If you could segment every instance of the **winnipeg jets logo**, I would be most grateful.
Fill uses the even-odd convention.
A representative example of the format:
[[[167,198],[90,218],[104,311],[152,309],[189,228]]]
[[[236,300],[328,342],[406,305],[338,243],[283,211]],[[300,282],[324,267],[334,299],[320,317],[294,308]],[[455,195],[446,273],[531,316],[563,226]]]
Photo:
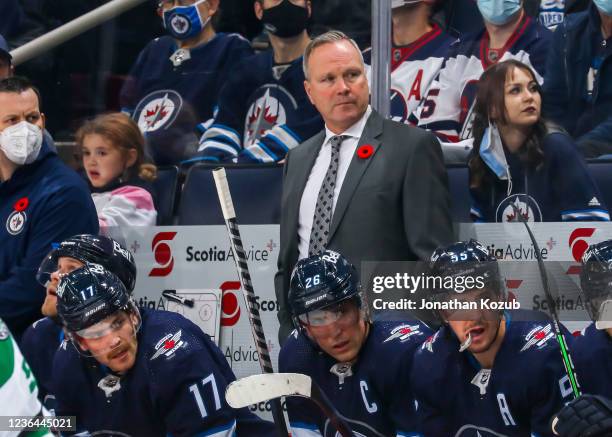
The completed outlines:
[[[170,21],[171,26],[176,33],[182,35],[188,33],[190,29],[190,23],[188,19],[182,15],[177,14],[172,17]]]
[[[160,90],[149,94],[140,101],[134,112],[134,117],[140,129],[143,133],[152,132],[162,129],[166,129],[173,123],[182,107],[183,102],[181,96],[176,92],[172,90]]]
[[[554,337],[554,333],[552,332],[552,328],[550,324],[544,326],[538,326],[531,330],[525,337],[526,344],[521,348],[520,353],[534,346],[540,349],[546,346],[546,342],[550,339]]]
[[[270,94],[270,89],[267,89],[264,95],[251,104],[247,112],[245,126],[245,144],[249,144],[260,138],[267,131],[272,129],[276,124],[286,124],[286,118],[285,109],[278,99]]]
[[[155,346],[155,352],[150,359],[151,361],[163,355],[167,358],[170,358],[179,348],[185,346],[185,342],[181,340],[182,330],[180,330],[173,334],[168,334],[161,339]]]
[[[121,389],[120,378],[114,375],[107,375],[98,382],[98,387],[103,390],[107,398],[111,397],[113,393]]]
[[[419,325],[402,325],[394,328],[391,332],[389,337],[382,342],[385,343],[398,338],[400,342],[404,342],[412,336],[417,335],[422,335],[419,329]]]
[[[289,122],[292,117],[295,118],[301,115],[296,112],[298,107],[296,99],[291,94],[288,90],[279,84],[268,84],[259,88],[254,92],[249,100],[251,103],[248,108],[244,122],[244,144],[250,144],[257,140],[269,130],[278,125],[283,125]]]
[[[26,213],[22,211],[13,211],[9,216],[6,223],[6,228],[8,232],[12,235],[17,235],[22,231],[27,219]]]
[[[542,216],[540,208],[538,204],[533,197],[525,194],[514,194],[501,201],[498,206],[496,212],[496,222],[519,222],[523,221],[528,222],[538,222],[542,221]]]

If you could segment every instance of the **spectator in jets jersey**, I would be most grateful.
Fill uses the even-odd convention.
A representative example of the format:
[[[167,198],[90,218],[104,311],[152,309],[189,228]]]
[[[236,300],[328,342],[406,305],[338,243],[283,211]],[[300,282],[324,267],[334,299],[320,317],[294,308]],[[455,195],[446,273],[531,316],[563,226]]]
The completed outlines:
[[[474,113],[474,149],[469,164],[472,201],[471,217],[478,222],[547,221],[575,221],[596,220],[609,221],[609,214],[606,206],[602,204],[600,194],[576,148],[572,139],[558,128],[544,121],[541,116],[541,93],[535,73],[526,65],[514,60],[507,60],[489,68],[480,78]]]
[[[147,141],[149,151],[156,164],[176,164],[196,152],[199,137],[209,119],[213,119],[213,110],[216,104],[219,90],[229,74],[244,57],[253,53],[247,40],[236,34],[215,33],[213,20],[219,9],[219,0],[161,0],[158,4],[158,11],[162,18],[167,35],[153,40],[143,49],[134,64],[128,78],[121,91],[120,100],[122,111],[128,113],[137,122]]]
[[[586,11],[569,15],[564,23],[560,25],[554,34],[549,55],[544,86],[544,112],[547,117],[564,127],[576,141],[584,157],[594,157],[612,153],[612,0],[594,0]]]
[[[429,88],[433,80],[437,75],[448,53],[449,48],[454,39],[441,29],[439,25],[431,20],[432,15],[442,2],[438,0],[393,0],[392,5],[392,16],[393,26],[391,60],[391,74],[390,111],[393,120],[406,123],[410,113],[414,111],[426,96]],[[371,48],[363,52],[368,78],[371,84]]]
[[[420,127],[433,131],[442,141],[454,143],[463,140],[472,138],[472,130],[473,108],[478,80],[483,72],[492,65],[507,59],[516,59],[530,66],[535,71],[538,83],[542,83],[544,77],[546,56],[550,42],[551,32],[525,13],[522,0],[478,0],[477,4],[485,25],[484,29],[461,36],[457,42],[453,44],[436,81],[432,84],[424,101],[410,119]]]
[[[201,137],[198,154],[187,162],[205,161],[274,162],[282,160],[288,151],[315,134],[323,128],[323,119],[308,99],[304,87],[304,75],[302,67],[302,55],[310,40],[306,28],[311,9],[309,0],[254,0],[254,7],[257,18],[262,20],[273,49],[247,58],[231,73],[221,91],[219,98],[219,108],[213,123]]]

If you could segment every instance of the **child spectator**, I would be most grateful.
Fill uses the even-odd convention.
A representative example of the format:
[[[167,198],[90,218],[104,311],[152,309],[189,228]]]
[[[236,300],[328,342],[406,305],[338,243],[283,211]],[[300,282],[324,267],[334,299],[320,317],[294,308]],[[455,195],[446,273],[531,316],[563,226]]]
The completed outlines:
[[[156,177],[156,166],[144,162],[144,139],[136,123],[123,113],[109,113],[97,117],[85,123],[76,133],[76,141],[82,152],[83,164],[92,192],[92,196],[98,215],[100,229],[103,230],[110,226],[152,226],[156,224],[157,213],[154,205],[153,190],[150,184]]]

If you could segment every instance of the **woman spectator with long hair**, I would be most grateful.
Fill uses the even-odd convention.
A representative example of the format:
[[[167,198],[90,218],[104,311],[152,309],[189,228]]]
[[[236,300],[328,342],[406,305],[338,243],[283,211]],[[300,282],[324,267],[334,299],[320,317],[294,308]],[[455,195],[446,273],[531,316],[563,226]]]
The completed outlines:
[[[474,146],[469,165],[469,180],[472,199],[471,215],[474,221],[483,222],[599,220],[610,221],[609,214],[597,188],[576,148],[572,138],[560,129],[545,121],[541,116],[542,101],[540,87],[530,67],[516,60],[508,60],[492,66],[483,73],[479,81],[475,107],[474,131]]]

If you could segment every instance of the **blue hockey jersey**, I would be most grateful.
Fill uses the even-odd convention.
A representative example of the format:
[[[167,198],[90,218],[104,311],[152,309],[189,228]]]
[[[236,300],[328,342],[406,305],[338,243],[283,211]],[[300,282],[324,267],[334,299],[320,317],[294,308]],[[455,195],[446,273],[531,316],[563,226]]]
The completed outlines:
[[[584,221],[593,220],[610,221],[609,213],[595,184],[570,137],[562,133],[550,133],[544,139],[542,146],[544,154],[544,162],[536,168],[527,168],[516,154],[511,154],[504,150],[510,170],[513,192],[507,195],[508,181],[499,180],[491,171],[481,187],[470,189],[472,199],[471,216],[475,222],[508,222],[519,221],[514,209],[513,204],[519,209],[526,221]]]
[[[52,243],[61,241],[74,235],[83,233],[94,234],[98,233],[98,221],[95,208],[86,184],[78,174],[65,165],[45,140],[35,162],[18,168],[9,180],[0,183],[0,315],[11,331],[14,337],[18,340],[29,325],[41,317],[40,308],[45,296],[44,288],[37,282],[35,275],[42,260],[51,249]]]
[[[459,342],[448,326],[443,327],[420,347],[415,354],[410,380],[418,403],[417,413],[420,424],[420,432],[427,437],[455,437],[552,436],[550,421],[552,416],[561,409],[565,401],[572,400],[572,391],[569,380],[565,373],[560,351],[550,323],[544,314],[533,311],[516,310],[505,313],[506,332],[492,369],[482,369],[474,357],[468,352],[459,352]],[[571,335],[565,330],[566,339]]]
[[[118,377],[92,358],[85,358],[66,340],[55,354],[53,366],[53,386],[57,403],[56,414],[76,416],[77,431],[92,433],[106,431],[102,434],[156,437],[192,437],[198,435],[215,437],[241,435],[241,426],[245,436],[268,436],[274,433],[272,425],[258,419],[246,409],[234,410],[227,405],[224,395],[227,386],[235,377],[221,352],[197,326],[178,313],[141,309],[142,324],[138,333],[138,348],[135,364],[125,375]]]
[[[323,129],[324,125],[322,118],[316,109],[310,102],[304,88],[304,77],[301,57],[286,65],[274,66],[274,53],[270,50],[245,59],[231,74],[220,92],[218,110],[212,125],[207,129],[201,138],[198,153],[186,162],[206,161],[273,162],[282,160],[288,151]]]
[[[305,334],[294,332],[282,347],[279,356],[279,372],[291,372],[309,375],[321,388],[347,422],[357,436],[382,436],[411,435],[415,428],[414,402],[408,380],[414,350],[432,333],[426,326],[418,322],[374,322],[357,360],[352,366],[337,362],[331,357],[315,348]],[[327,437],[335,436],[335,431],[324,415],[309,400],[293,397],[287,399],[287,407],[293,436],[300,437],[321,435]]]
[[[20,345],[21,350],[33,373],[38,383],[38,398],[49,411],[55,411],[55,397],[52,391],[52,373],[53,361],[55,353],[64,339],[64,335],[61,324],[48,317],[46,317],[34,322],[24,333]]]
[[[425,97],[434,79],[438,74],[447,55],[450,45],[456,40],[443,31],[435,22],[431,30],[412,43],[406,46],[393,46],[391,56],[391,70],[390,113],[393,120],[404,123],[408,123],[408,116],[415,110]],[[363,54],[369,81],[371,84],[371,49],[366,49]]]
[[[445,142],[455,142],[472,137],[472,111],[477,89],[477,83],[484,70],[494,63],[510,59],[515,59],[529,65],[534,70],[539,83],[542,84],[545,71],[546,58],[551,38],[551,32],[532,18],[524,15],[503,48],[495,50],[489,48],[489,36],[486,30],[468,34],[461,38],[451,46],[448,57],[445,61],[437,78],[431,86],[426,98],[410,117],[411,122],[425,129],[431,130]]]
[[[571,353],[580,385],[583,393],[612,397],[612,339],[608,333],[604,330],[597,330],[594,324],[591,324],[572,342]]]
[[[217,102],[219,91],[230,73],[243,58],[252,54],[252,50],[248,41],[236,34],[219,33],[209,41],[192,49],[179,52],[175,42],[171,37],[165,36],[155,39],[146,46],[139,55],[121,91],[120,102],[123,111],[129,113],[138,124],[146,139],[151,154],[157,164],[175,164],[193,154],[197,148],[198,138],[204,128],[206,122],[213,118],[213,111]]]

